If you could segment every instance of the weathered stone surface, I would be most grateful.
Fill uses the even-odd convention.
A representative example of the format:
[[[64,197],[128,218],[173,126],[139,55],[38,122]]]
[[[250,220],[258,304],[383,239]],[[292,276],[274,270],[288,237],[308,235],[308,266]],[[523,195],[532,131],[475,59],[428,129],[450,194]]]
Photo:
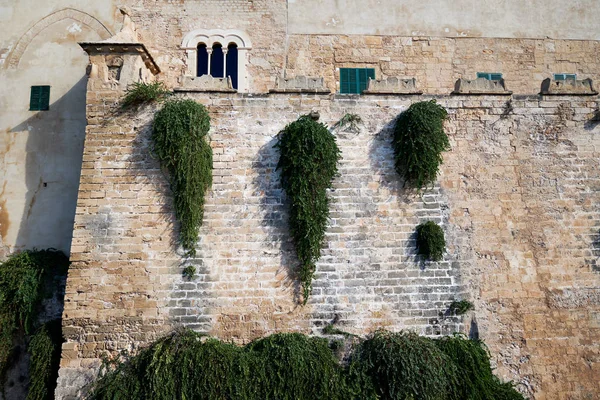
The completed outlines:
[[[588,79],[581,80],[569,79],[561,81],[557,81],[547,78],[542,83],[541,94],[548,95],[596,95],[599,93],[594,90],[592,80],[588,78]]]
[[[479,78],[472,80],[460,78],[455,85],[454,94],[489,94],[500,95],[504,94],[509,95],[513,93],[509,91],[506,88],[504,79],[496,80],[491,80],[483,78]]]
[[[291,78],[276,77],[276,88],[270,90],[270,92],[279,93],[315,93],[326,94],[331,92],[324,84],[324,78],[320,77],[315,77],[298,76]]]
[[[185,76],[182,77],[181,87],[175,89],[176,91],[180,91],[217,92],[233,92],[237,91],[233,87],[230,77],[223,78],[213,77],[209,75],[204,75],[199,77]]]
[[[367,89],[362,93],[369,94],[422,94],[422,92],[417,89],[416,80],[415,78],[407,79],[402,79],[395,77],[387,77],[389,78],[379,80],[369,79]]]

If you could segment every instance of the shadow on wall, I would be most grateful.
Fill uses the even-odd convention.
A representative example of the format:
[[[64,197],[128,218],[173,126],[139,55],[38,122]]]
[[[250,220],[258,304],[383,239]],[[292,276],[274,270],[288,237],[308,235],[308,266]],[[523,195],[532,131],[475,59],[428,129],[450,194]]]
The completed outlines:
[[[57,248],[69,255],[75,215],[82,162],[86,123],[86,100],[87,78],[85,74],[65,95],[50,105],[49,110],[38,112],[12,129],[11,132],[29,132],[26,145],[25,172],[26,195],[23,213],[15,243],[15,250],[29,248]],[[9,182],[10,185],[18,185],[20,182]]]
[[[274,147],[278,141],[278,136],[275,136],[260,148],[256,158],[251,165],[256,176],[252,185],[259,190],[260,208],[263,216],[262,225],[267,228],[268,242],[264,245],[270,247],[269,252],[279,251],[280,259],[280,270],[276,273],[284,275],[283,282],[286,288],[292,289],[295,303],[301,302],[301,287],[297,274],[299,263],[288,226],[288,207],[285,194],[280,182],[280,171],[276,170],[280,155],[279,150]]]

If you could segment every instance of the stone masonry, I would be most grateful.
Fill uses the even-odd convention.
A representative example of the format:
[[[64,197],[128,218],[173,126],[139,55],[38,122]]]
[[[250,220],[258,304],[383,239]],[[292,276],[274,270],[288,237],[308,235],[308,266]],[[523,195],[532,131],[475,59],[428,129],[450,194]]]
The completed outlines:
[[[207,106],[211,116],[211,143],[214,153],[214,183],[208,198],[196,259],[185,261],[176,243],[176,229],[167,180],[150,151],[149,132],[156,105],[124,113],[115,106],[123,90],[91,79],[88,85],[88,124],[63,323],[65,337],[57,397],[63,399],[77,398],[100,366],[100,356],[132,351],[181,325],[218,337],[243,342],[275,332],[292,331],[321,335],[321,328],[334,320],[341,329],[364,336],[380,326],[391,330],[408,329],[433,336],[461,331],[486,340],[502,378],[515,380],[522,391],[536,399],[592,398],[600,389],[600,355],[596,344],[600,336],[600,279],[598,268],[600,126],[592,120],[598,104],[596,97],[543,96],[404,96],[372,95],[180,93]],[[331,218],[309,305],[298,306],[294,251],[288,234],[285,200],[276,169],[278,154],[274,146],[278,132],[288,123],[312,111],[319,111],[322,121],[333,129],[343,154],[331,197]],[[453,147],[445,157],[438,185],[419,194],[406,189],[394,170],[390,141],[394,119],[413,102],[434,99],[448,109],[450,116],[446,126]],[[414,256],[414,228],[427,219],[443,224],[449,250],[441,263],[422,263]],[[475,310],[463,319],[444,315],[451,300],[464,298],[475,302]],[[363,121],[357,129],[332,127],[347,113],[359,114]],[[181,271],[186,264],[195,264],[199,274],[191,281],[183,280]]]

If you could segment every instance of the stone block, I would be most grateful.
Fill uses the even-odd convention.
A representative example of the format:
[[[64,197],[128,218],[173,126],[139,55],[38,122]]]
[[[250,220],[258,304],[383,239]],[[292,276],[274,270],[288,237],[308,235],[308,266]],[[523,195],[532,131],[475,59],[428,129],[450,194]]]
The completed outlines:
[[[594,90],[592,80],[588,78],[583,80],[568,79],[563,81],[558,81],[547,78],[542,83],[541,90],[541,94],[546,95],[596,95],[599,93]]]
[[[325,85],[323,77],[317,77],[298,76],[291,78],[286,78],[276,77],[276,88],[270,90],[270,92],[277,93],[318,93],[327,94],[331,92]]]
[[[213,77],[209,75],[204,75],[197,77],[184,75],[181,79],[181,87],[175,89],[176,92],[218,92],[235,93],[236,91],[233,87],[232,82],[230,77],[223,78]]]
[[[471,80],[461,78],[456,82],[453,94],[463,94],[470,95],[468,94],[484,95],[486,94],[491,95],[510,95],[513,93],[507,90],[506,88],[504,79],[496,80],[490,80],[483,78],[479,78]]]
[[[417,90],[415,78],[403,79],[396,77],[388,77],[388,78],[379,80],[369,79],[367,89],[362,93],[369,94],[422,94],[422,91]]]

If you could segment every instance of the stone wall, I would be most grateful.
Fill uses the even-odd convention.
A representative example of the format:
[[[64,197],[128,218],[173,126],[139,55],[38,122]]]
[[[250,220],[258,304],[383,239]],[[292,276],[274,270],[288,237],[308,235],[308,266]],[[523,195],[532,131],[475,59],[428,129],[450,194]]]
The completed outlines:
[[[184,262],[174,234],[176,228],[167,181],[150,152],[149,132],[154,106],[123,114],[114,106],[121,93],[90,81],[88,88],[88,124],[63,323],[65,338],[57,398],[73,398],[98,369],[100,355],[135,349],[180,325],[240,343],[275,332],[292,331],[320,334],[322,326],[335,320],[340,328],[362,336],[381,326],[392,330],[409,329],[432,336],[462,331],[486,340],[502,378],[516,380],[521,390],[536,399],[585,398],[598,391],[600,355],[595,344],[600,337],[600,315],[598,262],[600,125],[590,120],[598,104],[596,97],[541,96],[352,96],[305,94],[181,94],[207,105],[212,119],[211,137],[214,154],[214,183],[208,198],[197,258]],[[355,129],[333,129],[344,157],[331,192],[331,218],[310,301],[305,307],[297,305],[298,287],[292,273],[296,263],[287,228],[285,198],[278,181],[276,135],[286,124],[313,110],[321,113],[321,121],[331,127],[347,113],[357,113],[364,121]],[[389,134],[395,117],[413,102],[435,98],[451,113],[446,126],[453,148],[446,155],[438,185],[419,194],[406,190],[394,171]],[[440,221],[446,233],[449,250],[442,263],[421,263],[414,255],[414,228],[423,220]],[[443,317],[452,298],[473,300],[476,310],[464,319]],[[199,274],[190,282],[180,275],[186,264],[196,265]]]

